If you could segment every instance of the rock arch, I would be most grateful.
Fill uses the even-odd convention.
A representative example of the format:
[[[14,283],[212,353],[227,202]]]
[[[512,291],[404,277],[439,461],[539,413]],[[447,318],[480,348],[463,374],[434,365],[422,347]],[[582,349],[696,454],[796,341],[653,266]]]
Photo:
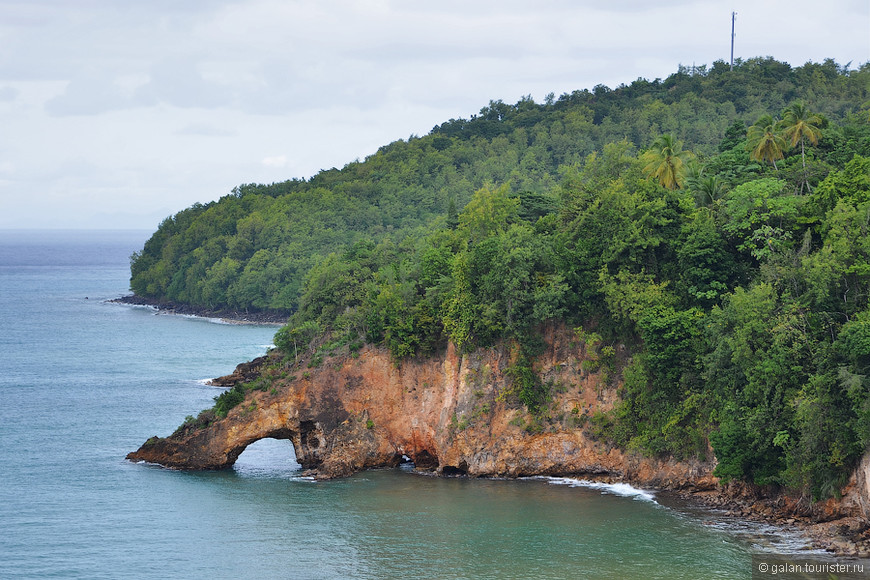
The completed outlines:
[[[227,418],[216,421],[203,428],[180,431],[167,438],[152,437],[136,451],[127,455],[128,460],[160,464],[170,468],[190,470],[216,470],[230,468],[249,445],[259,440],[269,438],[290,440],[293,446],[297,462],[305,468],[313,469],[322,464],[326,438],[320,423],[311,419],[300,419],[298,409],[286,409],[279,403],[246,412],[233,410]]]

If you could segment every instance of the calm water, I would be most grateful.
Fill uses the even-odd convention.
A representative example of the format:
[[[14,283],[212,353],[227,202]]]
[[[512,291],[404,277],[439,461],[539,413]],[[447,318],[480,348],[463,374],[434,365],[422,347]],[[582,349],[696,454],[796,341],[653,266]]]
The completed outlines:
[[[143,244],[148,232],[72,233],[0,232],[0,360],[2,371],[0,415],[0,577],[101,578],[749,578],[751,545],[745,538],[632,489],[576,487],[571,480],[500,481],[434,478],[402,470],[371,472],[338,481],[316,483],[300,476],[288,442],[262,441],[248,448],[233,471],[188,474],[125,462],[124,456],[152,435],[167,435],[188,416],[210,405],[217,390],[199,381],[230,372],[237,363],[265,352],[275,328],[230,325],[153,313],[149,310],[104,302],[127,292],[128,256]]]

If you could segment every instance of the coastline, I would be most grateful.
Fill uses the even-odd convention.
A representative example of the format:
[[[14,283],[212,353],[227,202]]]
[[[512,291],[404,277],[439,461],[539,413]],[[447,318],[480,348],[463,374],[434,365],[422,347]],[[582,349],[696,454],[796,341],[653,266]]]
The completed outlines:
[[[810,549],[820,551],[830,556],[853,558],[864,560],[870,559],[870,523],[861,515],[844,510],[838,501],[831,499],[815,503],[809,503],[784,492],[738,482],[730,482],[709,490],[697,489],[669,490],[675,497],[705,509],[718,511],[728,519],[748,521],[771,526],[783,530],[796,532],[805,539]]]
[[[418,400],[400,375],[407,372],[415,385],[436,384],[445,367],[435,364],[430,377],[419,364],[407,363],[400,371],[392,367],[386,354],[371,348],[356,358],[339,359],[341,364],[309,366],[299,361],[298,368],[309,368],[301,380],[293,377],[276,392],[249,392],[250,404],[231,409],[226,417],[200,429],[186,429],[165,439],[153,438],[126,458],[178,469],[219,469],[227,465],[228,457],[254,440],[279,433],[292,440],[299,464],[315,479],[333,479],[368,470],[395,466],[397,449],[422,471],[441,476],[578,479],[613,486],[628,484],[640,490],[650,490],[670,504],[681,504],[700,514],[702,522],[754,538],[770,549],[771,556],[824,559],[857,558],[870,565],[870,524],[854,500],[859,491],[853,482],[844,491],[844,498],[812,503],[778,489],[733,482],[723,484],[711,476],[712,465],[685,465],[669,461],[659,462],[609,449],[588,454],[572,444],[572,431],[529,435],[493,432],[506,410],[493,408],[487,425],[468,425],[442,442],[424,440],[419,432],[413,440],[405,441],[402,434],[408,432],[406,413],[396,414],[392,405],[370,405],[366,397],[362,411],[337,415],[337,401],[352,404],[358,386],[369,386],[359,392],[385,402]],[[269,355],[238,365],[232,374],[212,379],[211,384],[222,387],[251,382],[261,375],[269,360]],[[780,551],[778,540],[788,536],[793,547]],[[327,407],[321,392],[325,387],[330,395]],[[208,455],[217,461],[205,464],[199,461]],[[485,464],[474,462],[485,455],[491,460]],[[551,457],[560,449],[566,450],[564,457]],[[765,532],[759,534],[751,530],[754,525]],[[456,414],[467,415],[462,408],[455,408]],[[460,389],[469,381],[461,381],[455,386]],[[477,376],[471,369],[466,369],[467,376]],[[449,424],[440,430],[447,434]]]
[[[216,319],[232,324],[244,324],[274,326],[279,327],[285,324],[290,313],[283,311],[240,311],[229,309],[212,309],[167,301],[143,297],[133,294],[109,300],[107,302],[135,306],[145,306],[155,309],[158,314],[166,314]]]
[[[813,560],[849,559],[870,565],[870,523],[861,517],[832,511],[829,501],[808,506],[784,494],[741,483],[717,484],[714,488],[707,485],[696,485],[691,481],[663,484],[613,473],[609,474],[593,474],[533,475],[525,478],[547,480],[553,483],[594,488],[605,486],[603,493],[613,493],[636,499],[646,499],[696,518],[706,526],[718,527],[730,534],[741,536],[762,547],[771,558]],[[613,491],[620,486],[628,486],[627,492]]]
[[[870,567],[870,522],[857,515],[842,513],[829,501],[808,505],[782,492],[737,482],[712,486],[687,480],[664,483],[618,473],[601,474],[582,473],[561,475],[545,474],[527,476],[528,479],[540,479],[568,485],[595,488],[600,485],[609,487],[628,486],[629,490],[623,493],[608,488],[602,493],[614,493],[637,499],[646,499],[697,518],[704,524],[722,529],[731,534],[743,536],[764,547],[771,557],[817,560],[844,558],[864,562]]]

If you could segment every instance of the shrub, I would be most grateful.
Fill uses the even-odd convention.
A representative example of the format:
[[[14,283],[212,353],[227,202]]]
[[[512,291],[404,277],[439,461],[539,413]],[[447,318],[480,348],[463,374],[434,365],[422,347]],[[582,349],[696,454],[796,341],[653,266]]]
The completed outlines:
[[[226,417],[229,411],[243,401],[245,396],[244,389],[241,385],[236,385],[231,389],[223,393],[218,396],[214,397],[215,402],[214,411],[217,416],[222,418]]]

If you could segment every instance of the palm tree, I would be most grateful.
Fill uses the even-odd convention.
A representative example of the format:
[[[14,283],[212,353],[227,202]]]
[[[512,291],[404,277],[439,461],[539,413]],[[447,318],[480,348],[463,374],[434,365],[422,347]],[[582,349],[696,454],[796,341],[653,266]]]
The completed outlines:
[[[693,191],[697,207],[712,207],[721,198],[725,191],[725,189],[720,179],[715,175],[710,176],[702,176],[693,183],[692,191]]]
[[[825,119],[821,115],[811,112],[803,103],[795,102],[783,111],[782,130],[783,136],[792,148],[800,143],[805,182],[807,178],[804,141],[809,141],[812,145],[816,145],[821,137],[821,129],[825,124]]]
[[[682,187],[686,171],[686,161],[691,156],[690,152],[682,150],[682,143],[674,141],[673,137],[669,134],[663,134],[656,139],[648,150],[642,155],[641,160],[647,164],[643,167],[643,171],[648,178],[654,178],[663,186],[669,189],[674,189]]]
[[[769,115],[763,115],[756,123],[750,126],[747,131],[747,148],[750,152],[750,157],[760,162],[768,161],[772,162],[775,170],[778,171],[775,160],[783,158],[783,151],[786,146],[786,142],[779,132],[778,123]]]

